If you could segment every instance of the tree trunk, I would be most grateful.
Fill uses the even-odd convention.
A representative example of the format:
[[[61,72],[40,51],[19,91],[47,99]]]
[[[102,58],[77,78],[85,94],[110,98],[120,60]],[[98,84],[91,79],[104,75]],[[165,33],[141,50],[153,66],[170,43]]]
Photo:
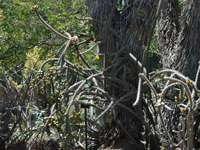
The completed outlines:
[[[138,79],[139,68],[136,61],[135,63],[131,58],[129,53],[135,55],[138,60],[142,62],[142,55],[147,48],[145,48],[149,45],[149,41],[153,28],[153,24],[155,17],[158,0],[152,1],[144,1],[146,0],[138,1],[119,1],[116,5],[116,1],[110,0],[105,1],[99,0],[87,0],[88,8],[88,14],[92,17],[93,21],[92,20],[96,37],[103,41],[100,47],[100,51],[103,55],[103,68],[105,69],[104,74],[106,78],[105,82],[105,90],[113,97],[114,101],[118,101],[122,97],[126,96],[125,100],[120,102],[111,110],[109,115],[111,116],[112,120],[111,122],[105,122],[100,132],[100,139],[103,146],[100,149],[104,147],[122,148],[132,150],[134,146],[142,150],[145,146],[141,143],[144,139],[141,133],[145,131],[143,127],[145,125],[142,110],[142,105],[140,104],[133,108],[133,103],[135,102]],[[155,137],[151,136],[151,146],[154,144],[154,149],[159,149],[159,142],[156,143]],[[136,116],[130,114],[129,110],[135,112]]]
[[[195,80],[195,76],[198,68],[198,64],[200,60],[200,49],[199,51],[200,45],[200,35],[198,34],[200,31],[199,25],[200,23],[200,14],[199,16],[200,5],[199,1],[189,0],[187,0],[182,12],[181,17],[182,25],[182,29],[179,35],[178,40],[178,52],[177,50],[176,55],[174,58],[175,62],[173,66],[174,66],[174,68],[180,71],[185,75],[189,77],[190,79]]]
[[[171,68],[173,63],[174,63],[172,58],[176,53],[175,54],[175,49],[177,49],[177,41],[180,30],[179,16],[180,12],[179,4],[178,0],[167,0],[162,3],[160,16],[159,16],[157,24],[157,35],[159,47],[159,52],[161,56],[161,62],[164,68]]]
[[[199,14],[200,7],[200,3],[199,1],[191,0],[187,0],[182,12],[181,16],[182,26],[182,30],[178,38],[178,50],[175,65],[174,63],[174,68],[180,71],[185,75],[189,77],[190,79],[194,81],[195,80],[197,71],[200,64],[199,65],[200,57],[200,34],[199,36],[200,28],[199,29],[200,21],[200,12]],[[195,117],[195,121],[193,129],[194,137],[194,147],[199,150],[200,141],[196,140],[200,138],[199,129],[200,123],[200,119],[199,115],[200,109],[198,109],[196,114]],[[199,89],[200,87],[200,80],[198,80],[197,85]]]

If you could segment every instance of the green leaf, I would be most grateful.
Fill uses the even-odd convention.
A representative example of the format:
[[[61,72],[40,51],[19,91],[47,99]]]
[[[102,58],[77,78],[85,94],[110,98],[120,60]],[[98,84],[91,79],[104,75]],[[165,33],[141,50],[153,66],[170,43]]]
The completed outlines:
[[[164,150],[166,149],[162,146],[159,147],[163,150]]]

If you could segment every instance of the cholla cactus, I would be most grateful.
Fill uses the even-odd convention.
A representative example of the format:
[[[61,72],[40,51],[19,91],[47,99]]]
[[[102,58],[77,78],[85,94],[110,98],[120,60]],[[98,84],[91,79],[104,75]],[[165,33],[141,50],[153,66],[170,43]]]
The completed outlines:
[[[197,72],[195,81],[193,81],[179,72],[171,69],[168,69],[160,71],[149,78],[148,80],[144,74],[139,74],[139,77],[145,80],[147,84],[153,92],[155,96],[154,107],[157,107],[158,119],[158,125],[157,132],[159,133],[163,132],[160,139],[166,149],[173,149],[179,147],[184,150],[187,149],[193,150],[194,146],[194,127],[200,123],[198,122],[194,123],[194,117],[197,113],[196,112],[199,107],[200,101],[198,96],[196,96],[198,90],[196,85],[197,85],[200,67],[199,67]],[[162,78],[162,83],[165,83],[164,88],[160,87],[161,93],[158,94],[155,90],[153,83],[156,78],[162,76],[160,75],[165,75]],[[173,97],[168,97],[167,93],[172,90]],[[181,93],[177,96],[179,97],[175,96],[176,92],[175,92],[174,88]],[[141,94],[138,92],[138,101]],[[140,89],[137,90],[140,91],[142,90]],[[195,135],[196,137],[200,135]]]

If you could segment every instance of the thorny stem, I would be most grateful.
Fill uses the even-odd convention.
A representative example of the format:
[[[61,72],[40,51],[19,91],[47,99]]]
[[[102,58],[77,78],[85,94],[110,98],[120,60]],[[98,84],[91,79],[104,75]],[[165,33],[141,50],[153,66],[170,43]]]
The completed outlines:
[[[133,54],[129,53],[129,55],[132,59],[133,60],[137,63],[139,67],[143,69],[143,73],[146,74],[146,72],[147,72],[145,67],[143,67],[142,63],[138,60],[137,59],[134,55],[133,57]]]
[[[105,110],[95,119],[96,121],[105,115],[108,110],[113,106],[114,101],[112,99],[110,103]]]
[[[164,121],[159,107],[158,109],[158,114],[160,118],[162,125],[167,136],[167,137],[172,145],[175,146],[175,145],[172,140],[169,134],[168,133],[164,123]]]
[[[65,33],[69,36],[67,37],[64,35],[60,33],[53,28],[48,24],[47,24],[43,18],[41,16],[37,10],[36,8],[35,10],[36,14],[42,23],[53,32],[58,35],[66,39],[70,40],[71,38],[69,34],[70,33]]]
[[[122,97],[116,101],[114,105],[113,104],[113,108],[119,103],[125,99],[125,98],[136,94],[136,92],[131,92],[127,94]]]
[[[173,83],[164,88],[162,92],[162,96],[160,97],[164,98],[167,91],[169,89],[174,86],[178,85],[182,85],[179,83]]]
[[[188,146],[188,150],[192,150],[193,148],[193,110],[189,110],[187,117],[187,130],[188,142],[187,140]]]
[[[173,81],[178,82],[185,88],[187,95],[190,103],[189,107],[190,105],[190,110],[194,109],[193,108],[193,103],[192,96],[190,95],[192,95],[187,84],[186,84],[182,81],[174,78],[164,77],[164,79]]]
[[[185,89],[189,102],[187,106],[183,104],[178,104],[180,105],[184,105],[185,110],[189,105],[189,110],[187,116],[187,129],[184,137],[183,139],[184,131],[185,127],[183,122],[182,129],[181,131],[181,126],[179,126],[179,132],[181,140],[180,141],[178,144],[175,144],[167,131],[162,115],[160,111],[160,107],[158,107],[158,113],[163,127],[167,137],[170,142],[173,146],[174,147],[181,145],[181,148],[184,149],[186,145],[185,144],[185,139],[186,139],[188,147],[189,150],[192,150],[193,148],[193,124],[194,120],[193,116],[195,111],[193,108],[194,104],[193,100],[194,98],[187,84],[186,83],[188,78],[176,71],[171,69],[167,69],[159,72],[152,77],[149,80],[145,78],[144,74],[139,74],[139,76],[143,78],[146,82],[149,87],[154,91],[153,85],[151,83],[152,80],[157,76],[161,74],[168,73],[172,73],[174,74],[170,77],[164,77],[164,81],[165,80],[176,82],[166,86],[165,87],[162,91],[162,97],[164,97],[166,92],[170,87],[178,85],[182,85],[183,89]],[[196,76],[195,82],[191,81],[191,82],[193,86],[193,90],[197,89],[196,81],[198,80]],[[173,78],[175,77],[175,75],[180,78],[180,79]],[[199,70],[198,69],[197,74],[199,74]],[[184,81],[180,80],[181,79],[185,80]],[[155,90],[154,95],[156,92]],[[139,85],[138,87],[140,88]],[[139,92],[139,89],[138,90]]]
[[[140,99],[141,91],[141,86],[142,80],[139,76],[138,86],[137,97],[133,105],[133,107],[137,105],[139,103]]]
[[[92,50],[95,46],[99,44],[101,42],[98,42],[96,43],[87,50],[79,53],[81,54],[79,55],[82,55]]]
[[[148,85],[152,90],[156,98],[156,102],[158,100],[157,93],[153,85],[147,78],[143,73],[140,73],[139,76],[140,77],[145,80]]]
[[[200,63],[199,61],[199,66],[197,71],[195,79],[195,83],[194,83],[197,88],[198,78],[199,80],[200,68]]]
[[[86,82],[90,80],[94,77],[101,76],[102,74],[103,73],[98,73],[93,75],[92,75],[87,78],[86,79],[81,81],[82,82],[79,82],[80,85],[79,86],[74,93],[72,97],[72,100],[69,102],[68,107],[64,115],[68,114],[69,112],[69,110],[74,102],[74,105],[76,103],[75,100],[76,95],[80,92],[81,88],[85,85]]]

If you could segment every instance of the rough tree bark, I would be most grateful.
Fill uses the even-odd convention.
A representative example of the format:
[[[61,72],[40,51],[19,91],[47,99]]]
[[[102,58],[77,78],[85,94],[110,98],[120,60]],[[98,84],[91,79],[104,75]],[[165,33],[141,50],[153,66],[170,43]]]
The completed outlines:
[[[162,56],[162,63],[165,68],[173,68],[180,71],[185,75],[194,80],[195,78],[196,72],[198,68],[198,63],[200,59],[200,53],[199,48],[200,44],[199,41],[200,37],[198,33],[199,29],[200,15],[199,16],[200,2],[192,0],[187,0],[185,5],[179,18],[180,11],[179,7],[178,0],[166,0],[162,8],[160,17],[158,23],[157,29],[158,41],[160,48],[160,52]]]
[[[168,0],[163,2],[161,8],[161,12],[158,19],[157,26],[157,35],[159,47],[159,52],[161,56],[161,62],[164,68],[171,68],[174,60],[172,59],[174,55],[176,55],[178,54],[174,52],[177,47],[177,41],[180,30],[180,26],[179,19],[180,11],[179,4],[178,0]]]
[[[100,136],[101,144],[105,144],[100,149],[104,147],[123,148],[127,150],[133,148],[141,150],[144,149],[144,145],[140,142],[146,138],[141,134],[144,130],[143,126],[145,125],[142,113],[142,105],[140,104],[134,108],[133,105],[134,101],[135,103],[139,69],[137,63],[132,60],[129,53],[134,54],[139,61],[143,61],[142,56],[149,45],[149,40],[152,34],[158,0],[151,1],[143,0],[138,1],[136,0],[119,1],[109,0],[104,1],[100,0],[87,0],[88,12],[93,20],[92,22],[96,36],[103,42],[100,47],[100,51],[103,55],[103,68],[105,69],[104,74],[107,78],[105,82],[105,89],[113,98],[116,101],[126,95],[126,101],[122,102],[113,109],[110,113],[112,117],[111,123],[105,123],[100,132]],[[150,141],[151,149],[159,149],[159,143],[152,134]],[[129,111],[122,109],[121,104],[136,113],[136,117],[128,112]],[[117,81],[113,81],[112,79],[116,78],[123,81],[125,85],[120,85]],[[135,88],[129,89],[129,84]]]
[[[191,0],[187,0],[182,12],[180,20],[181,20],[181,25],[182,29],[179,35],[178,40],[178,49],[176,57],[174,57],[175,63],[173,64],[174,68],[180,71],[191,79],[194,80],[198,67],[198,63],[200,59],[200,49],[199,51],[200,45],[200,35],[198,34],[200,31],[199,25],[200,23],[200,16],[199,11],[200,7],[200,3],[199,1]]]
[[[161,12],[158,17],[157,26],[157,39],[159,46],[159,52],[161,56],[161,63],[164,69],[165,68],[171,68],[174,62],[173,57],[178,54],[174,51],[177,49],[177,41],[180,30],[180,26],[179,19],[180,11],[179,4],[178,0],[165,0],[167,1],[163,1],[161,8]],[[172,130],[177,130],[179,121],[179,110],[176,105],[176,104],[171,103],[173,104],[170,104],[170,108],[172,108],[172,112],[165,109],[163,109],[162,114],[166,121],[166,125],[167,127],[168,133],[172,135]],[[170,150],[170,144],[164,132],[161,137],[163,137],[161,141],[162,142],[165,149]],[[157,128],[162,132],[163,128],[158,122]]]

